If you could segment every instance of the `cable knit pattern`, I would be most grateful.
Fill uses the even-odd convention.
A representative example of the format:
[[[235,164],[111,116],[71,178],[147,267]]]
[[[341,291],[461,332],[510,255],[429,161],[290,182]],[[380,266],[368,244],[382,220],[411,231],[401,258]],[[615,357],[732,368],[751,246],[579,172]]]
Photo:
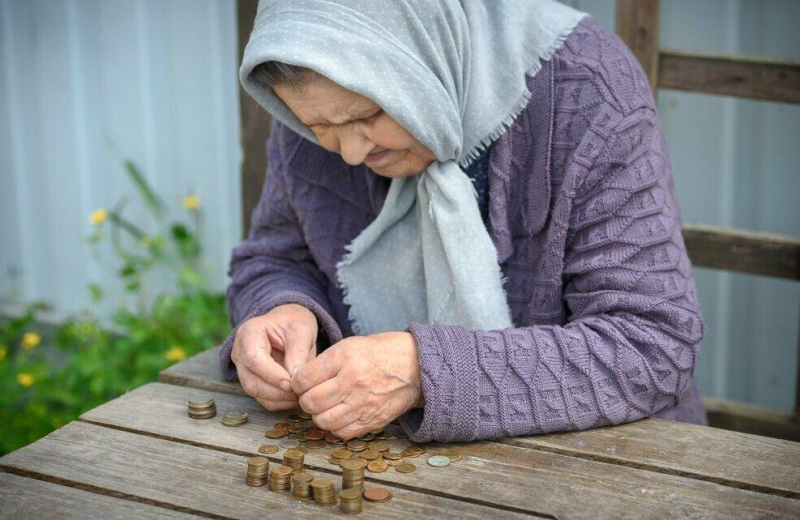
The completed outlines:
[[[681,223],[666,146],[647,81],[637,61],[615,36],[588,17],[578,25],[560,50],[528,84],[534,98],[508,131],[493,144],[490,161],[488,229],[496,247],[515,327],[498,331],[470,330],[455,326],[409,324],[420,352],[425,408],[408,412],[399,419],[414,441],[459,441],[583,429],[653,416],[707,425],[693,373],[704,331],[694,281],[680,230]],[[262,199],[254,214],[254,227],[248,240],[234,251],[228,297],[234,326],[285,302],[301,303],[311,309],[322,324],[324,344],[352,334],[340,288],[335,287],[335,266],[346,246],[378,213],[390,182],[362,167],[349,167],[339,158],[275,122],[270,142],[270,166]],[[222,350],[222,369],[227,376],[236,377],[229,357],[233,333]]]

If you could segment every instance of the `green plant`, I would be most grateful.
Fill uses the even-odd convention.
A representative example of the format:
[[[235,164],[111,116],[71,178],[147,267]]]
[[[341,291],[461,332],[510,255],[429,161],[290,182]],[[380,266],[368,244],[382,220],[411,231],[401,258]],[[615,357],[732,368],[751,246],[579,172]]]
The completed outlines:
[[[131,389],[156,379],[159,371],[171,364],[221,342],[230,331],[223,294],[210,291],[200,265],[202,217],[199,198],[191,195],[182,200],[190,222],[168,222],[167,208],[132,162],[126,160],[125,169],[150,217],[148,222],[133,222],[123,214],[127,204],[123,201],[112,210],[98,209],[89,216],[95,230],[87,239],[102,261],[102,244],[108,241],[116,259],[112,266],[135,305],[117,305],[109,320],[101,321],[93,311],[85,311],[58,326],[53,338],[44,338],[36,331],[35,318],[43,305],[32,305],[23,316],[0,323],[0,438],[0,454],[16,449],[75,419],[82,413]],[[159,271],[171,276],[174,282],[174,290],[155,295],[145,294],[146,276]],[[103,300],[108,290],[93,282],[88,288],[95,305]]]

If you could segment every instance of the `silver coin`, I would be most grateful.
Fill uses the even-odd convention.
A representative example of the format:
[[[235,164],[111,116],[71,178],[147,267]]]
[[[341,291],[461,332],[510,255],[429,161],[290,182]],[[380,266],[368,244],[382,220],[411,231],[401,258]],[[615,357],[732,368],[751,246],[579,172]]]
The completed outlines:
[[[448,457],[436,455],[437,456],[432,456],[427,459],[427,463],[432,466],[437,467],[444,467],[450,465],[450,460]]]
[[[301,447],[301,443],[300,442],[295,440],[286,439],[279,442],[279,446],[286,449]]]
[[[224,414],[223,419],[230,421],[242,421],[247,420],[248,416],[247,412],[236,411],[234,412],[228,412]]]

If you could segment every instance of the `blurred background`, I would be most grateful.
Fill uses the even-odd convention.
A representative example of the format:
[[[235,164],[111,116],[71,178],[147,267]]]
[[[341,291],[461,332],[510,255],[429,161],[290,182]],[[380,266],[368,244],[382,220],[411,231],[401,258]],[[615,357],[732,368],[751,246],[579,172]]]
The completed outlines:
[[[10,451],[75,418],[77,414],[157,376],[163,367],[219,343],[229,331],[223,298],[229,254],[246,230],[248,209],[258,197],[263,163],[248,164],[242,146],[263,146],[267,117],[241,96],[237,75],[242,23],[252,23],[253,0],[0,0],[0,401],[0,453]],[[657,99],[685,221],[800,236],[800,106],[660,89]],[[787,415],[795,408],[800,307],[800,285],[796,281],[695,267],[707,332],[696,372],[702,393],[709,397],[754,404]],[[800,59],[800,3],[793,0],[661,0],[660,47],[704,52],[764,56],[796,61]],[[568,1],[614,31],[616,20],[615,0]]]

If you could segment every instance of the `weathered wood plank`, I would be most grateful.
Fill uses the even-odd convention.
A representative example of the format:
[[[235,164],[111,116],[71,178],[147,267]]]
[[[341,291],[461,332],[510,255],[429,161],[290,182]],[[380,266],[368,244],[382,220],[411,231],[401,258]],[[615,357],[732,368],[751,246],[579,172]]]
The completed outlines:
[[[617,33],[630,49],[640,62],[646,74],[654,94],[656,94],[657,76],[659,72],[659,0],[616,0],[616,29]]]
[[[130,497],[187,509],[201,514],[227,518],[312,518],[341,516],[335,507],[323,508],[312,503],[295,501],[289,494],[268,491],[266,487],[253,488],[245,485],[246,456],[194,446],[81,422],[73,422],[37,442],[5,456],[0,461],[0,468],[10,472],[48,477],[77,486],[87,486]],[[391,519],[424,518],[490,518],[498,516],[521,518],[525,515],[415,492],[392,486],[393,501],[382,504],[365,503],[361,518]]]
[[[415,473],[407,475],[393,472],[366,475],[370,481],[399,485],[427,493],[440,493],[452,498],[556,517],[595,517],[599,516],[658,517],[688,514],[723,516],[754,515],[769,511],[786,513],[800,506],[800,501],[738,489],[703,481],[539,450],[534,450],[492,442],[481,442],[460,446],[465,459],[444,470],[427,466],[423,457],[413,461],[419,466]],[[153,383],[84,414],[83,420],[234,453],[251,454],[265,441],[264,432],[278,422],[285,419],[285,415],[266,412],[252,398]],[[235,409],[247,411],[251,420],[240,428],[225,428],[218,419],[199,422],[186,417],[186,400],[210,394],[215,398],[219,412]],[[317,470],[338,472],[338,468],[327,463],[330,448],[308,451],[306,463]],[[407,445],[405,441],[392,441],[398,446]],[[282,456],[280,452],[272,457],[277,460]]]
[[[169,509],[156,507],[145,503],[126,500],[47,482],[27,478],[9,473],[0,473],[0,519],[35,519],[39,520],[56,519],[112,518],[119,519],[161,519],[165,518],[188,519],[201,518]]]
[[[757,57],[734,55],[718,55],[672,50],[662,50],[659,54],[658,79],[658,87],[680,90],[790,103],[800,103],[800,62],[786,61]]]
[[[763,233],[696,224],[686,224],[682,231],[690,259],[694,265],[746,273],[786,278],[796,280],[800,279],[800,238],[767,233]]]
[[[747,403],[736,402],[709,397],[704,397],[704,403],[709,423],[713,427],[727,430],[800,442],[800,419],[798,415]]]
[[[265,144],[269,136],[269,117],[265,110],[240,86],[240,105],[241,141],[243,156],[241,168],[242,212],[243,231],[245,238],[249,231],[252,212],[260,198],[268,158]],[[237,0],[238,47],[240,63],[253,26],[258,0]]]
[[[686,475],[748,489],[773,489],[782,493],[800,493],[800,479],[792,478],[792,472],[800,472],[797,462],[800,444],[786,442],[777,439],[757,438],[740,433],[658,419],[647,419],[634,423],[603,429],[594,429],[567,435],[559,434],[525,438],[524,445],[533,448],[571,450],[576,456],[597,457],[608,462]],[[162,372],[161,382],[240,395],[245,395],[239,384],[223,381],[218,364],[219,349],[215,348],[197,355]],[[728,448],[720,450],[719,443],[724,443]],[[683,442],[682,439],[692,439],[691,443]],[[609,448],[623,445],[625,449]],[[785,465],[795,461],[793,466]],[[794,453],[796,457],[786,457]]]

